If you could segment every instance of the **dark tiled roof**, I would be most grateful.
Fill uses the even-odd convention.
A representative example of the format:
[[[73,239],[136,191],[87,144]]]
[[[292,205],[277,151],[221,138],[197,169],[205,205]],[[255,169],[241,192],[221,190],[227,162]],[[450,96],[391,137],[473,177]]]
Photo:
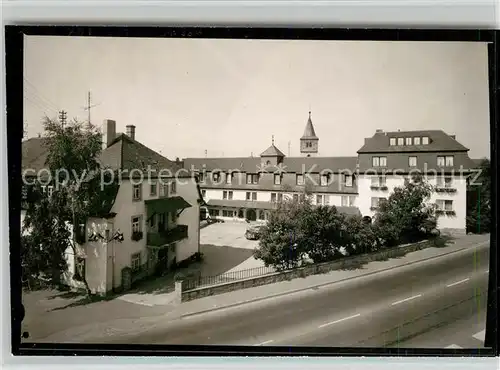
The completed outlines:
[[[423,131],[409,131],[385,132],[375,133],[375,135],[370,138],[365,139],[365,143],[358,151],[358,153],[371,153],[406,152],[434,152],[457,151],[468,151],[468,149],[442,130],[425,130]],[[407,137],[429,137],[430,141],[428,145],[406,145],[400,146],[396,145],[390,146],[390,138],[405,138]]]
[[[283,165],[282,169],[287,173],[319,173],[326,170],[336,173],[346,170],[353,171],[356,169],[357,157],[285,157],[283,160]],[[208,171],[218,170],[223,172],[232,171],[239,171],[249,173],[258,173],[262,168],[262,158],[254,157],[226,158],[222,157],[220,158],[187,158],[183,160],[185,169],[189,170]],[[266,172],[274,172],[277,167],[266,167]]]
[[[377,170],[388,173],[395,171],[402,173],[407,173],[413,171],[429,172],[433,171],[449,173],[462,171],[466,172],[477,167],[475,163],[468,157],[467,152],[456,152],[452,153],[446,152],[435,152],[437,153],[427,152],[409,153],[382,153],[387,159],[387,167],[372,167],[372,158],[379,154],[365,154],[361,153],[359,156],[359,173],[365,173],[368,171],[373,172]],[[446,156],[453,155],[453,166],[443,168],[437,166],[437,156]],[[417,157],[417,167],[409,167],[409,156]]]
[[[356,207],[340,206],[336,206],[337,211],[340,213],[341,213],[352,216],[361,216],[361,211]]]
[[[124,134],[120,134],[102,153],[100,159],[104,166],[114,169],[120,169],[123,171],[132,171],[133,169],[142,170],[147,170],[149,165],[152,170],[161,171],[166,174],[174,174],[181,169],[181,166],[169,160],[153,150]]]
[[[48,152],[47,148],[45,146],[45,138],[31,138],[22,142],[22,170],[28,169],[33,170],[38,172],[46,167],[45,163],[47,158]]]
[[[471,159],[471,160],[474,164],[476,167],[480,167],[482,165],[483,161],[487,160],[486,158],[483,158],[479,159]]]
[[[309,117],[307,122],[306,125],[304,133],[302,137],[302,139],[318,139],[315,132],[314,127],[312,123],[311,117],[309,112]]]
[[[273,144],[263,152],[260,156],[263,157],[284,157],[285,155]]]
[[[169,170],[173,174],[183,167],[167,159],[153,150],[134,140],[124,134],[120,134],[106,149],[102,151],[99,160],[102,166],[114,170],[131,171],[132,169],[147,170],[148,166],[157,171],[164,170],[167,175]],[[38,171],[46,167],[46,161],[48,152],[45,146],[45,142],[44,138],[34,138],[26,140],[22,144],[22,169],[30,168]]]

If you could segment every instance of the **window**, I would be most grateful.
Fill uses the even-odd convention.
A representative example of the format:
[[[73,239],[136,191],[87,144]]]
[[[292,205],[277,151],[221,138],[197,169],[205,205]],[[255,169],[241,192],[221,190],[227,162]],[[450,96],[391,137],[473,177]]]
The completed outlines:
[[[385,187],[386,185],[386,178],[383,176],[372,176],[371,179],[371,186],[374,187]]]
[[[53,187],[54,186],[51,185],[47,186],[47,196],[50,198],[52,196],[53,192]]]
[[[419,145],[421,144],[421,140],[420,137],[415,137],[414,140],[414,145]]]
[[[142,216],[136,216],[132,217],[132,232],[141,232],[142,230],[142,221],[141,223]]]
[[[206,190],[202,190],[201,193],[202,193],[202,197],[205,198],[206,196]]]
[[[341,199],[341,206],[346,207],[353,207],[355,204],[355,196],[342,196]]]
[[[352,187],[353,185],[353,176],[351,175],[344,175],[344,182],[346,187]]]
[[[412,167],[416,167],[417,165],[417,157],[415,156],[410,156],[409,159],[409,166]]]
[[[348,196],[342,196],[341,199],[341,206],[343,207],[347,207],[348,205]]]
[[[440,188],[451,188],[453,184],[453,178],[450,176],[443,177],[439,176],[441,177],[437,177],[437,187]]]
[[[356,200],[355,196],[351,196],[347,197],[349,198],[349,206],[352,207],[355,205],[355,198]]]
[[[404,140],[406,140],[406,145],[412,145],[412,138],[410,137],[408,137]]]
[[[223,191],[223,199],[226,200],[232,200],[233,198],[233,191]]]
[[[391,146],[395,146],[396,144],[396,138],[390,138],[390,144]]]
[[[154,214],[150,217],[149,222],[149,227],[151,228],[155,228],[156,224],[156,214]]]
[[[259,212],[259,220],[265,220],[265,211],[261,210]]]
[[[387,165],[387,158],[385,157],[372,157],[372,166],[375,167],[386,167]]]
[[[283,200],[283,195],[282,193],[278,193],[277,196],[278,198],[278,202],[282,202]]]
[[[204,182],[205,180],[205,174],[204,172],[200,172],[198,176],[199,176],[199,182]]]
[[[226,184],[231,184],[232,180],[232,173],[226,173]]]
[[[277,200],[277,193],[271,193],[271,202],[276,202]]]
[[[316,199],[316,203],[319,205],[329,205],[329,196],[327,195],[317,195]]]
[[[161,184],[160,187],[160,197],[168,197],[169,191],[168,193],[169,187],[168,189],[168,184]]]
[[[437,165],[441,167],[443,167],[445,164],[445,157],[443,156],[438,156],[437,159]]]
[[[281,183],[281,174],[274,174],[274,184],[276,185],[280,185]]]
[[[220,215],[220,213],[218,209],[212,209],[214,208],[210,209],[209,210],[209,215],[213,217],[216,217]]]
[[[157,194],[157,183],[151,183],[150,186],[150,195],[152,196],[156,196]]]
[[[258,174],[247,174],[247,184],[258,184],[259,176]]]
[[[386,200],[386,198],[380,197],[372,197],[371,200],[371,208],[374,209],[378,208],[384,200],[385,202]]]
[[[293,194],[293,201],[298,202],[299,200],[299,194]]]
[[[141,199],[141,184],[136,184],[138,185],[133,185],[133,200],[136,201],[140,201]]]
[[[230,210],[223,210],[222,213],[223,217],[234,217],[234,211]]]
[[[453,201],[451,200],[437,200],[436,203],[438,207],[438,210],[442,211],[451,212],[453,211]]]
[[[428,145],[429,143],[429,137],[423,137],[422,140],[422,144],[424,145]]]
[[[447,167],[451,167],[455,164],[453,164],[454,160],[453,162],[454,157],[452,156],[446,156],[445,159],[445,164]]]
[[[296,184],[299,185],[304,185],[304,175],[300,174],[297,174],[296,177]]]
[[[86,262],[85,258],[75,256],[75,270],[73,278],[76,280],[78,280],[82,281],[84,276],[86,276]]]
[[[131,270],[135,272],[140,270],[141,264],[141,255],[140,253],[136,253],[131,256]]]
[[[246,192],[246,200],[253,200],[253,201],[257,200],[257,192]]]
[[[214,182],[219,182],[220,178],[220,174],[219,172],[216,172],[212,173],[212,178]]]
[[[328,186],[330,178],[330,174],[322,174],[320,180],[321,187],[322,186]]]
[[[404,144],[404,138],[400,138],[396,139],[398,140],[398,146],[403,146]]]

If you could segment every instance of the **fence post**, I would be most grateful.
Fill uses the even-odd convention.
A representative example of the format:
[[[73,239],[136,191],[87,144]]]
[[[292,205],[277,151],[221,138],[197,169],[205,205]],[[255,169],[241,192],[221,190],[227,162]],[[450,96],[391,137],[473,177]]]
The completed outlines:
[[[176,304],[180,304],[182,301],[182,289],[183,281],[181,280],[177,280],[179,281],[175,281],[175,300],[174,300]]]

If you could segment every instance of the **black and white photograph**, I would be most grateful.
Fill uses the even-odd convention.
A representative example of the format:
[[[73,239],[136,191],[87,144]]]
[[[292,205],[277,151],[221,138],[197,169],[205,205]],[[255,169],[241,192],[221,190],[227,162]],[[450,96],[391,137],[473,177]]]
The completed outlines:
[[[19,223],[20,282],[22,307],[21,344],[169,345],[352,348],[484,349],[488,303],[492,214],[489,60],[487,42],[453,41],[410,41],[177,37],[114,37],[25,35],[23,49],[23,132],[20,164],[21,188],[8,190],[20,194]]]

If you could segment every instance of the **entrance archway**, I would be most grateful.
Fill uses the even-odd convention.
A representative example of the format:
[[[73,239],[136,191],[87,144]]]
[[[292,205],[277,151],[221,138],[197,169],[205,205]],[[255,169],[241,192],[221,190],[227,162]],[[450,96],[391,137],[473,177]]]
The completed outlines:
[[[250,221],[256,221],[257,217],[256,210],[254,209],[248,209],[246,213],[246,218]]]

